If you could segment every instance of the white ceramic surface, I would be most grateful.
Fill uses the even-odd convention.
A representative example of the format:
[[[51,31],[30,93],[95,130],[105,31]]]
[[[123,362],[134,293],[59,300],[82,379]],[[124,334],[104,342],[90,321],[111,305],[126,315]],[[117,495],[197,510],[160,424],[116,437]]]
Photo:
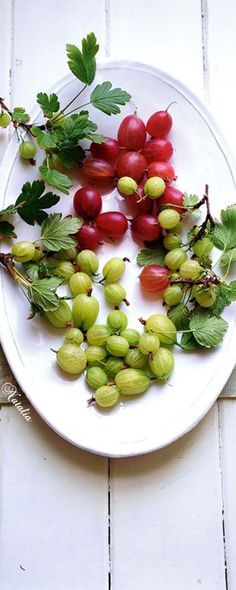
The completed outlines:
[[[102,412],[93,407],[88,407],[86,401],[90,395],[83,378],[76,379],[63,376],[58,369],[49,347],[56,348],[61,344],[63,331],[56,331],[38,317],[30,322],[26,320],[28,310],[26,302],[9,277],[1,271],[0,325],[1,341],[6,355],[17,380],[38,412],[51,427],[69,441],[92,452],[113,456],[125,456],[141,454],[163,447],[189,431],[206,413],[218,396],[234,365],[235,359],[235,316],[233,306],[224,313],[225,319],[229,321],[229,328],[222,345],[212,352],[199,354],[175,351],[176,366],[169,385],[153,385],[144,396],[129,401],[125,401],[109,412]],[[178,178],[177,186],[182,189],[202,195],[206,181],[209,185],[213,214],[218,215],[221,207],[235,201],[235,183],[230,160],[215,125],[205,107],[181,84],[169,76],[145,64],[107,61],[99,66],[95,84],[107,79],[129,91],[141,117],[145,119],[154,111],[167,106],[172,100],[177,102],[172,108],[174,124],[170,137],[175,148],[173,162]],[[137,318],[141,315],[145,318],[151,313],[162,310],[160,301],[142,295],[137,277],[140,271],[135,262],[138,247],[128,234],[119,245],[104,245],[99,253],[100,265],[113,255],[130,256],[131,264],[122,282],[126,287],[131,304],[127,311],[130,327],[140,327]],[[19,161],[17,141],[14,136],[9,146],[1,168],[1,185],[0,208],[14,201],[23,183],[36,177],[35,169]],[[110,135],[115,135],[120,120],[133,109],[129,104],[119,117],[109,117],[91,108],[91,115],[98,124],[100,131]],[[78,82],[69,76],[61,81],[52,89],[60,94],[61,105],[67,103],[78,91]],[[104,196],[103,210],[123,209],[124,202],[114,190],[110,195]],[[38,228],[27,227],[19,218],[16,223],[18,239],[38,237]],[[72,212],[72,199],[63,195],[61,201],[54,210],[62,210],[64,214]],[[93,292],[101,301],[99,321],[103,322],[109,308],[104,304],[100,289],[96,287]],[[33,118],[37,118],[38,110],[34,109]]]

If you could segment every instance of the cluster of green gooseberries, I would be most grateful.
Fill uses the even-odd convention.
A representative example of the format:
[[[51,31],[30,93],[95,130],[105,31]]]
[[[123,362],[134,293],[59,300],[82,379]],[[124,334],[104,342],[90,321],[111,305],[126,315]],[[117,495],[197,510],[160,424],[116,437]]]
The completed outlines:
[[[113,310],[107,315],[106,324],[93,324],[84,332],[78,327],[67,328],[65,335],[65,342],[57,352],[57,361],[62,370],[70,374],[78,375],[86,369],[86,383],[95,392],[88,403],[94,402],[102,408],[109,408],[115,405],[122,396],[134,396],[144,393],[155,379],[165,383],[172,373],[174,366],[174,358],[171,350],[163,345],[173,345],[176,340],[176,329],[171,320],[162,314],[152,314],[145,323],[145,332],[141,335],[137,329],[128,328],[128,318],[123,310]],[[81,326],[81,322],[73,314],[73,324]],[[87,347],[82,349],[81,345],[87,343]]]
[[[208,230],[206,229],[203,236],[198,239],[196,239],[201,227],[196,226],[192,231],[188,243],[183,246],[182,239],[182,222],[180,214],[175,210],[168,208],[159,213],[158,220],[165,233],[163,240],[163,245],[167,252],[164,257],[164,265],[148,265],[144,267],[139,277],[143,289],[148,292],[163,292],[163,298],[165,303],[169,306],[176,306],[187,298],[205,308],[211,307],[215,302],[217,295],[217,287],[214,283],[214,273],[208,268],[209,264],[209,256],[213,248],[213,243],[210,238]]]
[[[125,289],[118,282],[126,269],[126,260],[115,257],[106,262],[102,270],[102,277],[98,282],[98,259],[94,251],[84,250],[78,253],[72,250],[62,252],[63,258],[76,256],[74,260],[47,259],[55,264],[54,273],[68,282],[72,295],[72,308],[66,299],[60,299],[57,310],[46,311],[44,315],[51,324],[59,329],[66,328],[64,343],[56,352],[57,364],[66,373],[79,376],[86,368],[86,382],[95,392],[91,400],[96,402],[100,407],[108,408],[117,403],[120,395],[137,395],[145,392],[155,378],[165,382],[173,372],[174,362],[172,352],[164,345],[173,345],[176,340],[176,329],[171,320],[162,314],[155,314],[149,317],[145,323],[145,331],[142,335],[135,329],[128,328],[128,317],[118,306],[126,299]],[[38,251],[34,244],[27,242],[16,242],[12,249],[12,255],[15,261],[24,263],[35,260],[35,256],[43,255],[42,251]],[[94,280],[102,286],[106,300],[116,308],[107,315],[106,324],[96,324],[99,312],[99,301],[91,294]]]

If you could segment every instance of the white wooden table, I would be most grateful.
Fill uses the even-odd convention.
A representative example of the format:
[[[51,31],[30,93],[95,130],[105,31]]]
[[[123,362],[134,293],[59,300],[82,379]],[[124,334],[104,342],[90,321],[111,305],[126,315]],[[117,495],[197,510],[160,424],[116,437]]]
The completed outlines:
[[[236,399],[236,372],[224,390],[223,395],[199,426],[181,440],[160,452],[134,459],[112,460],[92,455],[75,448],[53,433],[31,409],[32,423],[27,423],[13,406],[3,406],[0,413],[1,481],[0,590],[170,590],[235,590],[236,586]],[[0,93],[12,104],[30,107],[38,90],[45,90],[66,72],[65,42],[79,43],[83,35],[94,29],[101,46],[100,56],[121,57],[149,62],[179,78],[208,103],[220,126],[232,151],[236,156],[236,88],[235,79],[236,57],[236,3],[232,0],[173,0],[168,4],[162,0],[85,0],[48,0],[1,0],[0,67]],[[2,359],[1,384],[14,379]],[[6,148],[7,136],[0,135],[1,156]]]

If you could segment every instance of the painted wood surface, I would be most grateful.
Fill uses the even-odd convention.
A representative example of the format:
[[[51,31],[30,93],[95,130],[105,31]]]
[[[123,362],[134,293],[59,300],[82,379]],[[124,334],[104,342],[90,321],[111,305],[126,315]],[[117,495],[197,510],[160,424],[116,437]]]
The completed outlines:
[[[199,588],[210,590],[236,590],[235,552],[235,426],[236,420],[235,399],[221,399],[194,431],[175,444],[159,453],[133,459],[109,461],[83,452],[71,446],[53,433],[31,409],[32,423],[27,422],[12,405],[2,407],[0,414],[1,485],[0,504],[1,525],[0,534],[0,584],[2,590],[94,590],[143,590],[144,586],[151,590],[192,590]],[[82,35],[94,29],[100,41],[101,55],[146,61],[178,77],[200,96],[210,99],[210,106],[235,154],[236,118],[234,112],[236,89],[234,82],[236,9],[232,0],[222,7],[220,0],[173,0],[168,8],[162,0],[147,0],[144,6],[140,0],[104,0],[98,1],[67,0],[66,6],[62,1],[1,0],[0,71],[0,94],[10,98],[12,105],[18,103],[30,107],[38,90],[45,90],[67,71],[65,52],[65,42],[79,43]],[[9,369],[0,355],[0,383],[14,382]],[[234,373],[221,396],[236,397]],[[0,135],[0,157],[4,152],[8,137]],[[224,511],[225,535],[222,526],[222,507]]]
[[[86,590],[106,589],[108,576],[107,511],[107,459],[83,452],[61,439],[46,426],[31,409],[32,422],[26,422],[21,414],[13,407],[4,407],[1,411],[1,455],[2,459],[1,476],[1,521],[0,544],[1,551],[0,570],[0,590],[56,590],[60,589],[73,590],[79,588]]]

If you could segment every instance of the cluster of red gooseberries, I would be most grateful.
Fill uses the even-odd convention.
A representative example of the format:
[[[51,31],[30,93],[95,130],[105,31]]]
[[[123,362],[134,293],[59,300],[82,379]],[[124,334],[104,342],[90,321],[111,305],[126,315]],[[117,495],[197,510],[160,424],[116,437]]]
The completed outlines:
[[[162,216],[157,218],[158,213],[163,205],[170,204],[178,211],[178,206],[183,208],[183,193],[170,185],[175,178],[175,172],[169,161],[173,153],[172,143],[166,138],[172,127],[172,119],[168,110],[155,112],[149,119],[146,125],[137,115],[130,115],[124,118],[119,127],[117,139],[107,138],[105,143],[100,144],[92,143],[90,149],[92,156],[86,159],[83,165],[82,170],[84,181],[90,186],[79,189],[74,195],[74,207],[77,214],[83,217],[85,221],[77,237],[80,248],[87,248],[95,250],[104,239],[121,239],[129,227],[127,218],[123,213],[116,211],[101,213],[102,207],[102,198],[98,188],[107,189],[116,185],[120,195],[126,199],[132,217],[131,230],[134,237],[146,242],[152,242],[158,240],[162,234]],[[150,139],[146,139],[148,134],[152,135]]]
[[[80,249],[88,248],[94,251],[105,239],[120,240],[127,231],[129,223],[133,238],[151,245],[162,238],[164,246],[168,252],[165,259],[165,266],[153,265],[144,268],[140,276],[142,287],[148,291],[162,291],[168,286],[170,271],[177,271],[183,263],[190,278],[199,272],[200,266],[196,260],[187,260],[186,252],[181,247],[181,238],[178,231],[183,211],[184,193],[170,185],[176,179],[174,169],[169,161],[173,153],[173,147],[167,137],[172,127],[172,118],[167,109],[152,114],[146,124],[136,115],[125,116],[118,129],[117,139],[107,138],[105,143],[100,144],[92,143],[90,149],[92,156],[85,160],[82,170],[84,179],[89,187],[80,188],[74,195],[74,207],[77,214],[86,220],[77,235],[78,244]],[[108,188],[116,185],[121,196],[125,198],[133,218],[129,221],[124,213],[117,211],[102,212],[102,197],[99,188]]]

